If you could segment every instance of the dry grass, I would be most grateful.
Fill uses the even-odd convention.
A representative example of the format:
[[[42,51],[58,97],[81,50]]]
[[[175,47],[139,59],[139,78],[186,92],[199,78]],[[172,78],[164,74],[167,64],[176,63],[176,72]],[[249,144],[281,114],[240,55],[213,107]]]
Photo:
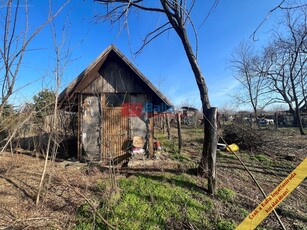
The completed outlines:
[[[306,136],[299,135],[298,131],[294,129],[280,129],[276,131],[267,129],[255,131],[262,138],[263,144],[259,149],[251,151],[240,151],[238,155],[252,172],[266,193],[268,194],[302,161],[307,157],[307,141]],[[247,214],[253,210],[264,198],[254,182],[237,159],[232,154],[225,152],[219,152],[217,155],[217,189],[229,188],[237,194],[234,200],[222,205],[217,205],[217,215],[219,215],[224,219],[235,220],[238,224],[245,218]],[[288,229],[297,229],[306,230],[307,222],[307,181],[305,180],[285,199],[277,209],[277,212]],[[203,134],[201,129],[193,129],[183,129],[184,149],[183,154],[194,161],[198,161],[201,151],[202,143],[201,138]],[[270,214],[263,222],[261,226],[270,229],[281,229],[274,215]],[[285,158],[288,154],[293,154],[296,158],[290,161]],[[173,132],[176,142],[176,131],[174,128]],[[243,211],[244,215],[239,213]],[[253,142],[253,139],[248,140]]]
[[[94,167],[90,169],[85,166],[75,167],[64,167],[64,163],[57,163],[48,170],[49,174],[47,178],[52,174],[50,186],[44,189],[42,203],[36,208],[35,203],[36,194],[43,167],[43,160],[29,156],[18,154],[12,155],[8,153],[0,155],[0,230],[9,227],[13,229],[71,229],[75,227],[77,209],[86,201],[75,192],[75,189],[94,201],[104,196],[97,186],[97,180],[109,180],[109,175]],[[267,194],[270,193],[307,155],[307,138],[285,130],[277,132],[271,131],[261,131],[267,142],[259,152],[240,152],[239,155],[253,173]],[[233,155],[221,152],[217,157],[217,167],[218,179],[217,188],[223,191],[231,190],[236,194],[231,200],[219,200],[213,197],[214,211],[208,219],[232,220],[237,224],[262,201],[263,197],[250,177]],[[156,172],[166,172],[170,173],[187,172],[188,168],[196,164],[201,152],[203,134],[201,129],[190,129],[184,128],[183,133],[184,147],[182,156],[176,161],[166,158],[157,163],[133,169],[120,170],[118,175],[128,177],[132,174],[146,173],[154,176]],[[307,182],[305,181],[285,200],[277,210],[287,229],[303,229],[307,224]],[[266,228],[275,229],[280,228],[274,216],[270,215],[261,225]],[[293,153],[296,157],[294,161],[289,161],[284,158],[289,153]],[[174,135],[173,143],[176,144],[176,130],[171,131]],[[67,181],[71,186],[67,187]]]
[[[35,204],[36,195],[43,167],[43,161],[39,159],[24,155],[17,154],[13,155],[9,154],[0,155],[0,228],[10,227],[13,229],[70,229],[74,226],[76,210],[83,203],[83,199],[79,196],[63,182],[64,177],[75,188],[91,197],[91,194],[95,194],[95,182],[98,177],[102,177],[101,173],[97,170],[91,175],[85,174],[86,170],[82,170],[72,167],[64,168],[58,163],[53,167],[49,167],[47,180],[52,170],[52,174],[49,187],[44,189],[43,198],[40,205],[37,208]]]

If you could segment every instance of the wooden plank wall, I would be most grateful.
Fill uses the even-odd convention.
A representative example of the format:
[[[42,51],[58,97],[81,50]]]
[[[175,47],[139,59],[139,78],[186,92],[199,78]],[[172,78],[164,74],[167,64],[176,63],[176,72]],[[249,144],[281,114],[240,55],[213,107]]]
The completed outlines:
[[[128,117],[122,116],[121,113],[121,107],[111,108],[110,106],[109,108],[105,107],[102,112],[103,113],[102,120],[103,118],[102,127],[102,159],[104,163],[108,163],[110,160],[115,158],[124,154],[127,147],[128,135]]]

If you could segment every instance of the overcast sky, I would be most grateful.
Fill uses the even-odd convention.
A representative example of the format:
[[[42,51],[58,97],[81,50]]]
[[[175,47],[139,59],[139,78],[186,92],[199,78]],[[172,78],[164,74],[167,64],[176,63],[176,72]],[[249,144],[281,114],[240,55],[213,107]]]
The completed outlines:
[[[141,54],[135,57],[133,54],[141,45],[145,35],[166,20],[163,16],[152,13],[131,12],[129,20],[125,26],[118,24],[111,25],[104,21],[95,22],[94,17],[106,11],[102,5],[91,1],[72,0],[69,5],[54,22],[57,29],[57,36],[60,37],[63,30],[63,25],[66,20],[68,27],[66,39],[71,48],[71,62],[66,66],[61,89],[65,87],[81,72],[106,48],[111,44],[117,46],[126,57],[177,106],[187,101],[200,109],[200,102],[199,95],[195,80],[180,42],[174,31],[170,31],[161,36],[145,47]],[[220,107],[231,104],[231,96],[238,88],[238,82],[234,80],[232,72],[227,68],[231,53],[242,40],[249,41],[252,34],[267,15],[269,11],[281,2],[280,0],[220,0],[207,20],[203,23],[215,0],[198,0],[191,15],[198,35],[198,60],[208,86],[210,99],[212,106]],[[43,88],[52,86],[54,81],[52,75],[52,66],[54,66],[54,51],[49,25],[31,43],[25,57],[19,76],[17,87],[21,87],[27,83],[34,82],[16,94],[14,103],[19,103],[24,99],[29,99]],[[29,10],[30,24],[32,29],[39,25],[48,15],[48,1],[31,0]],[[281,12],[276,10],[257,32],[255,44],[260,47],[267,42],[276,23],[276,18]],[[190,43],[195,47],[195,37],[189,26]],[[53,8],[57,8],[62,1],[57,1]],[[232,107],[239,108],[238,104]],[[42,75],[46,77],[41,80]]]

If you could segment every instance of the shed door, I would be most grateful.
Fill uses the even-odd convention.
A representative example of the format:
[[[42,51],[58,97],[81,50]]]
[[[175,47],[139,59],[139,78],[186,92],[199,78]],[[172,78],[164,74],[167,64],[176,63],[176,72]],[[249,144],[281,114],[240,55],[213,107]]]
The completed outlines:
[[[113,159],[124,154],[127,147],[128,137],[128,119],[126,116],[122,116],[122,107],[103,107],[102,125],[103,131],[102,138],[102,148],[103,160],[107,163],[111,159]]]

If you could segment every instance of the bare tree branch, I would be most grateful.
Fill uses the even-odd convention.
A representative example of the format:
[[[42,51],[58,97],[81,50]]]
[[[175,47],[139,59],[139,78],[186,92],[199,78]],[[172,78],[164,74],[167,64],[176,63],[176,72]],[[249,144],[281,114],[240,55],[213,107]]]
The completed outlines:
[[[171,24],[168,22],[164,24],[153,31],[147,34],[144,39],[143,41],[143,45],[138,49],[140,50],[137,50],[136,55],[140,54],[145,46],[147,45],[156,38],[158,37],[165,32],[173,28],[171,26],[166,28],[163,28],[169,25]]]
[[[45,182],[45,177],[47,172],[47,168],[49,157],[50,155],[53,163],[55,160],[59,144],[59,135],[57,130],[59,122],[58,117],[59,117],[58,108],[58,102],[59,90],[61,82],[64,72],[64,70],[69,60],[70,54],[70,47],[68,46],[65,52],[63,58],[63,52],[66,40],[67,32],[67,22],[69,15],[67,15],[66,20],[63,26],[60,41],[57,40],[57,35],[55,23],[51,23],[51,31],[52,35],[55,54],[55,66],[53,72],[55,83],[55,92],[54,90],[55,95],[53,105],[54,105],[53,112],[53,121],[51,125],[45,157],[44,167],[42,173],[40,182],[36,196],[36,205],[38,206],[40,202],[41,195]],[[49,14],[52,15],[52,4],[51,0],[49,2]],[[52,183],[51,182],[51,173],[50,175],[48,184]]]
[[[301,8],[305,8],[307,5],[307,4],[302,4],[294,5],[288,4],[288,6],[283,6],[283,5],[286,1],[287,0],[282,0],[279,4],[269,11],[266,16],[260,23],[251,35],[250,38],[254,39],[253,40],[253,41],[257,41],[258,39],[255,38],[257,33],[259,30],[271,16],[275,11],[279,9],[282,10],[292,10]]]
[[[142,10],[153,12],[157,12],[164,13],[164,10],[159,8],[149,7],[147,7],[137,4],[144,1],[142,0],[135,0],[137,1],[125,0],[93,0],[96,2],[107,5],[108,8],[109,4],[122,3],[123,5],[115,8],[124,7],[122,6],[127,5],[129,9],[132,5],[133,6]]]
[[[287,10],[283,21],[282,22],[283,28],[282,32],[278,31],[274,34],[273,40],[264,51],[264,58],[267,68],[266,72],[268,77],[271,79],[274,89],[284,100],[288,104],[290,111],[295,112],[295,118],[294,120],[296,124],[300,129],[301,134],[304,135],[304,130],[303,130],[300,112],[301,108],[300,106],[305,105],[305,98],[307,87],[303,87],[307,85],[307,70],[306,66],[307,62],[307,53],[304,52],[304,47],[306,43],[307,35],[307,19],[307,8],[294,8],[296,9]]]
[[[4,76],[0,82],[2,90],[0,108],[0,116],[9,98],[12,94],[19,71],[21,65],[23,61],[25,51],[28,46],[35,36],[48,24],[53,20],[54,20],[70,1],[68,0],[63,4],[59,8],[54,14],[48,14],[48,18],[30,34],[29,33],[28,5],[26,0],[24,6],[25,21],[24,28],[19,35],[16,34],[17,26],[17,18],[21,16],[21,13],[19,12],[20,6],[20,0],[16,3],[11,0],[7,1],[5,17],[3,19],[4,32],[3,37],[3,47],[0,48],[1,60],[2,64],[0,65],[4,70]],[[12,12],[13,3],[16,11]],[[24,35],[21,37],[22,33]]]
[[[219,3],[219,0],[215,0],[208,13],[202,23],[201,26],[202,27],[206,22],[210,16],[217,7]]]

